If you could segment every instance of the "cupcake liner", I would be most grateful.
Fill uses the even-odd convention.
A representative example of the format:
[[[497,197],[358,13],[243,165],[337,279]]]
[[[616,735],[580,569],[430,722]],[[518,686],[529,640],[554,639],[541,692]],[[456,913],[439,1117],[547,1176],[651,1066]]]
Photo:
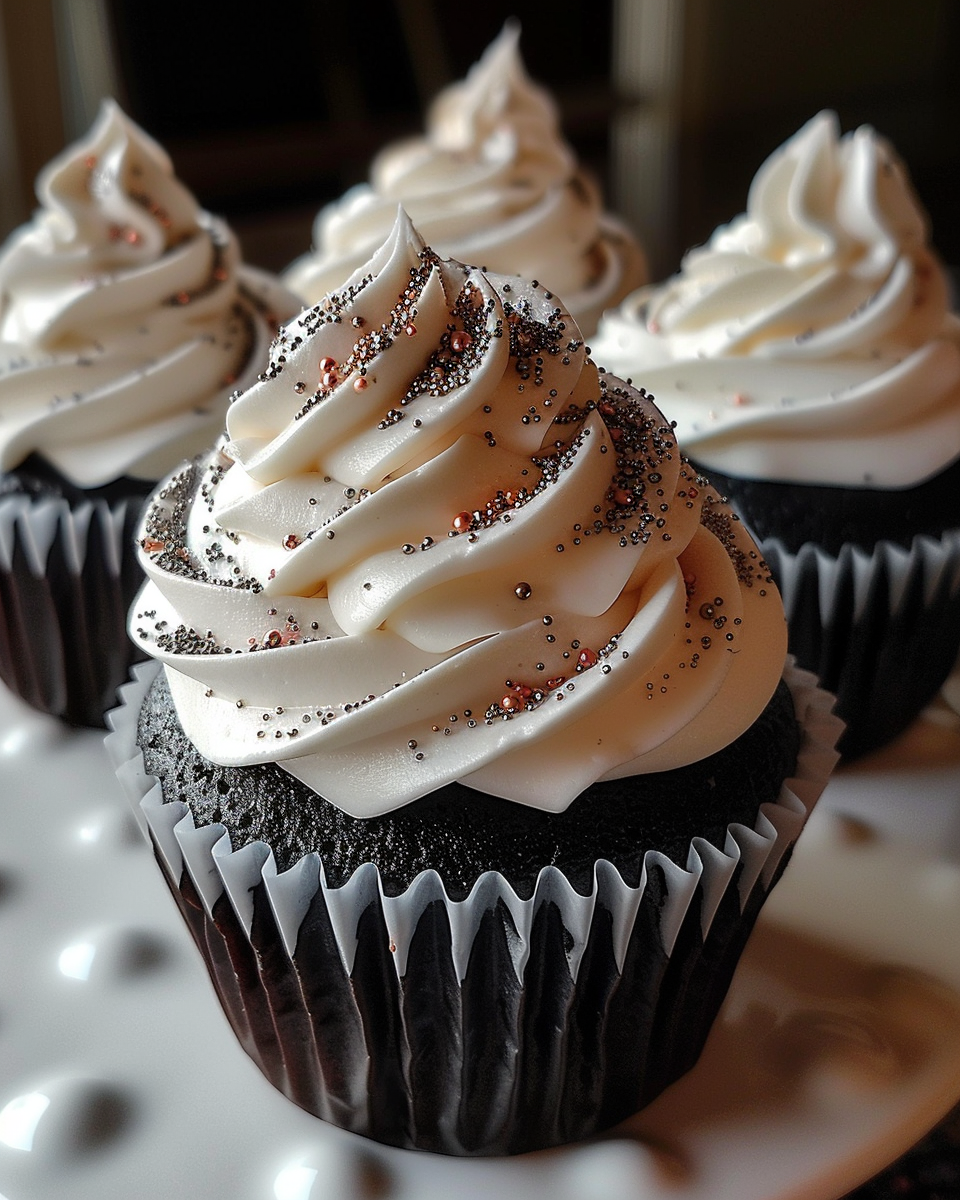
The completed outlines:
[[[844,757],[855,758],[889,741],[905,729],[939,690],[960,652],[960,529],[938,537],[917,536],[908,549],[883,540],[869,553],[848,543],[834,556],[809,542],[793,553],[776,538],[761,542],[762,551],[782,593],[789,626],[790,649],[800,665],[816,674],[825,688],[837,696],[836,712],[848,725],[838,745]]]
[[[655,850],[647,852],[639,887],[629,887],[609,862],[597,861],[591,894],[579,895],[556,868],[545,867],[526,901],[495,871],[480,876],[466,900],[450,901],[438,873],[426,870],[399,896],[386,895],[375,865],[364,864],[339,888],[328,887],[319,855],[310,854],[279,874],[270,847],[256,842],[234,852],[223,826],[196,828],[187,803],[164,803],[159,782],[146,774],[136,740],[137,715],[156,667],[138,667],[109,723],[108,749],[205,960],[226,1013],[246,1050],[275,1085],[308,1112],[393,1145],[462,1155],[515,1153],[576,1140],[614,1124],[640,1108],[693,1065],[712,1024],[747,936],[837,758],[833,746],[840,726],[813,677],[789,665],[786,675],[804,734],[796,775],[784,785],[777,803],[762,805],[753,828],[731,824],[722,850],[695,837],[683,868]]]
[[[72,506],[65,498],[36,499],[18,494],[0,498],[0,678],[20,697],[35,708],[78,725],[104,726],[104,713],[116,703],[117,688],[128,676],[130,665],[144,658],[126,636],[126,616],[143,576],[132,550],[143,500],[133,497],[110,503],[100,499]]]

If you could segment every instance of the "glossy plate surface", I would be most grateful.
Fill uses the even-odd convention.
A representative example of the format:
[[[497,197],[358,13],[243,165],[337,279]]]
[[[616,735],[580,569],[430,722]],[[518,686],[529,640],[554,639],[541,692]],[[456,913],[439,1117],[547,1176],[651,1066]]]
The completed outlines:
[[[296,1108],[266,1083],[234,1039],[148,849],[141,841],[97,733],[70,731],[24,708],[2,691],[0,711],[0,1200],[97,1200],[126,1195],[155,1200],[181,1195],[223,1200],[477,1200],[500,1194],[523,1200],[832,1200],[895,1157],[945,1112],[960,1090],[960,732],[946,715],[924,742],[843,774],[830,787],[758,926],[699,1066],[658,1101],[604,1140],[512,1160],[459,1160],[391,1150],[325,1125]]]

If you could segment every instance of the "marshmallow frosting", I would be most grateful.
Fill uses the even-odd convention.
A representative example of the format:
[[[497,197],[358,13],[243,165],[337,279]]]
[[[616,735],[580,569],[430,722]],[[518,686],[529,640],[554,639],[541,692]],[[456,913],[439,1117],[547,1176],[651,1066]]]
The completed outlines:
[[[229,395],[253,382],[279,323],[298,310],[298,302],[271,278],[241,265],[237,241],[227,225],[199,208],[195,199],[176,179],[168,156],[112,102],[106,101],[90,133],[50,163],[37,180],[40,208],[31,222],[12,235],[0,254],[0,469],[12,469],[37,452],[77,486],[90,488],[127,476],[156,481],[177,462],[213,443],[222,430]]]
[[[141,533],[141,560],[149,578],[131,613],[131,636],[164,664],[181,724],[203,755],[227,766],[275,762],[354,817],[380,814],[456,780],[496,796],[558,812],[594,780],[672,768],[719,750],[750,726],[774,692],[786,654],[783,609],[765,566],[742,525],[680,455],[672,428],[645,394],[597,371],[575,323],[547,290],[437,257],[401,212],[387,241],[344,288],[284,326],[262,378],[231,404],[226,441],[167,480],[149,505]]]
[[[697,464],[740,477],[845,486],[903,489],[932,477],[960,455],[960,320],[949,312],[945,275],[929,245],[927,222],[902,164],[888,143],[867,126],[841,137],[836,115],[823,111],[763,163],[752,184],[746,212],[684,257],[680,273],[659,286],[642,289],[605,317],[591,347],[598,362],[642,382],[677,423],[678,438]]]
[[[499,272],[537,279],[560,294],[585,333],[593,333],[603,309],[617,302],[646,279],[645,257],[623,223],[602,211],[601,196],[591,177],[578,167],[573,151],[561,137],[556,109],[549,95],[529,79],[518,51],[519,27],[510,22],[464,79],[441,92],[429,110],[427,135],[388,145],[373,162],[369,182],[357,186],[319,213],[314,226],[314,250],[292,265],[286,277],[289,286],[313,304],[337,287],[372,254],[388,234],[399,202],[437,252]]]

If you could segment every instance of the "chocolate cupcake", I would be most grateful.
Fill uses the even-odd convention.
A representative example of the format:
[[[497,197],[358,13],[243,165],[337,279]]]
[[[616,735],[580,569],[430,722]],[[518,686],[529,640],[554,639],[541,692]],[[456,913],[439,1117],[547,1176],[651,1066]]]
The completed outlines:
[[[274,1083],[310,1112],[388,1143],[458,1154],[514,1153],[580,1138],[623,1119],[695,1062],[761,903],[777,879],[832,763],[837,724],[809,676],[784,670],[785,624],[777,591],[744,526],[682,459],[671,427],[644,393],[598,373],[571,318],[545,290],[436,257],[401,214],[388,242],[345,287],[283,329],[261,381],[236,399],[228,414],[228,441],[170,477],[149,505],[140,540],[149,581],[131,611],[131,634],[164,668],[137,677],[108,739],[239,1040]]]
[[[680,274],[660,286],[641,290],[605,319],[592,346],[597,359],[620,373],[639,377],[676,420],[678,436],[693,460],[730,500],[757,537],[785,598],[792,652],[838,696],[837,711],[849,724],[840,746],[850,758],[887,742],[908,725],[942,684],[960,648],[960,323],[950,311],[945,273],[928,243],[927,220],[890,145],[865,126],[841,138],[836,115],[822,112],[762,166],[751,188],[746,212],[685,257]]]
[[[112,103],[106,101],[90,134],[51,163],[37,181],[41,208],[30,223],[13,234],[0,252],[0,677],[29,704],[75,724],[100,725],[128,671],[133,652],[125,633],[127,609],[143,579],[132,548],[143,500],[176,463],[216,441],[231,392],[254,381],[278,322],[296,311],[298,304],[279,284],[240,265],[237,242],[225,224],[205,213],[175,177],[166,154]]]

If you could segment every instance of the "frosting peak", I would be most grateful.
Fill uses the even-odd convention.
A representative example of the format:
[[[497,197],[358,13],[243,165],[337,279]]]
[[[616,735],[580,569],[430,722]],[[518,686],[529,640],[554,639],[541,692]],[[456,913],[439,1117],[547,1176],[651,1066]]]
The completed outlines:
[[[539,280],[565,297],[573,315],[588,333],[594,329],[602,309],[616,302],[646,277],[642,253],[623,225],[603,213],[599,191],[591,178],[578,168],[573,152],[561,137],[556,108],[548,94],[529,79],[519,52],[519,25],[509,23],[464,80],[443,90],[430,108],[426,135],[390,144],[373,160],[369,184],[359,185],[319,213],[314,226],[314,249],[288,270],[286,281],[312,304],[337,287],[379,247],[391,228],[398,201],[407,209],[418,228],[438,252],[497,271]]]
[[[960,454],[960,323],[949,313],[945,274],[928,244],[928,225],[904,168],[888,143],[867,126],[841,137],[836,115],[825,111],[812,120],[763,164],[750,187],[747,211],[684,257],[680,273],[661,285],[640,290],[605,318],[592,345],[598,361],[643,380],[676,420],[680,440],[697,462],[732,475],[854,486],[906,487],[930,477]]]
[[[470,153],[482,150],[490,138],[510,134],[518,153],[544,157],[551,162],[555,173],[571,173],[575,168],[573,153],[560,138],[555,106],[546,92],[534,84],[527,73],[519,49],[520,25],[509,20],[501,33],[469,71],[466,79],[447,88],[433,100],[428,116],[428,129],[436,148],[454,153]],[[386,155],[379,161],[389,163],[392,156]]]
[[[214,761],[241,764],[275,761],[355,817],[385,812],[454,780],[523,803],[560,811],[594,779],[662,769],[708,755],[748,727],[773,693],[786,651],[782,608],[756,549],[736,519],[683,461],[670,426],[647,396],[597,371],[571,318],[545,289],[438,258],[401,212],[385,245],[340,290],[284,327],[261,379],[231,405],[223,447],[164,484],[144,521],[141,556],[149,581],[130,618],[133,637],[165,664],[181,722],[198,749]]]
[[[222,428],[227,399],[236,387],[252,382],[251,365],[263,355],[278,322],[297,310],[296,300],[267,277],[242,266],[236,240],[226,224],[204,212],[179,181],[165,152],[111,101],[106,101],[88,137],[67,149],[40,174],[36,190],[41,206],[34,219],[11,237],[0,255],[0,469],[11,469],[36,451],[80,487],[93,487],[124,475],[157,478],[175,462],[211,443]]]

